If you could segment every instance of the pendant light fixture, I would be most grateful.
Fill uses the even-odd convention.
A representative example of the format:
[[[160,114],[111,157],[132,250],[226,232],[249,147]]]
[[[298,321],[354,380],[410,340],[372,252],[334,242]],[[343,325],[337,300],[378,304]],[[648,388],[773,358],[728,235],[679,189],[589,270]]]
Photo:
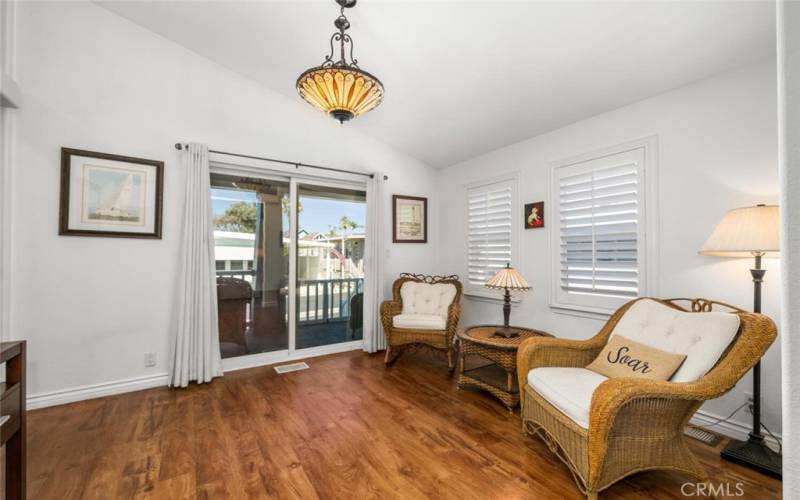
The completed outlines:
[[[344,14],[344,8],[351,8],[356,4],[356,0],[335,0],[340,7],[340,16],[333,22],[338,31],[330,38],[331,52],[319,66],[308,69],[297,78],[296,87],[301,97],[314,106],[329,114],[335,119],[342,123],[367,112],[376,107],[382,100],[384,93],[383,85],[378,78],[359,68],[358,62],[353,56],[353,40],[345,31],[351,26]],[[336,47],[338,42],[339,60],[334,60]],[[345,56],[349,51],[349,62]]]

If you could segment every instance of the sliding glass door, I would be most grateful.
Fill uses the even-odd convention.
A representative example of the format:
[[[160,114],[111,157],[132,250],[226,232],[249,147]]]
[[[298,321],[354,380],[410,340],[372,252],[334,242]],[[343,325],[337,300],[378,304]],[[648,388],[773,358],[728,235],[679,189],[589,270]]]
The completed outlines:
[[[214,172],[211,177],[220,343],[223,359],[271,353],[279,357],[303,349],[312,349],[362,339],[362,314],[366,209],[365,190],[301,182],[287,178],[266,178]]]
[[[220,344],[223,358],[289,349],[289,331],[288,327],[289,239],[289,182],[227,175],[212,174],[211,178],[218,304]]]
[[[296,324],[296,347],[300,349],[321,346],[362,339],[362,315],[366,210],[366,192],[359,190],[300,184],[297,189],[297,210],[298,216],[297,235]]]

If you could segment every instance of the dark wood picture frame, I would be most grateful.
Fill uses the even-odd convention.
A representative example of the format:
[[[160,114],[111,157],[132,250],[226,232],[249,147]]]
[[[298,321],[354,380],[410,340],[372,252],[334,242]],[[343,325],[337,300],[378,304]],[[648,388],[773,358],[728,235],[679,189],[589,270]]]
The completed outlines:
[[[545,227],[545,214],[544,201],[538,201],[540,202],[529,203],[524,205],[524,229],[539,229]],[[531,220],[530,216],[535,209],[537,220]]]
[[[153,160],[61,147],[61,156],[60,202],[59,209],[59,235],[101,237],[162,239],[162,228],[164,165],[163,161]],[[143,233],[107,230],[96,230],[74,229],[69,228],[69,219],[71,156],[79,156],[144,165],[154,166],[156,170],[155,193],[154,220],[153,232]]]
[[[392,239],[393,243],[428,243],[428,199],[425,197],[420,197],[400,195],[392,195]],[[423,205],[423,215],[422,219],[423,223],[423,239],[418,240],[398,239],[397,234],[397,204],[398,200],[406,200],[421,201]]]

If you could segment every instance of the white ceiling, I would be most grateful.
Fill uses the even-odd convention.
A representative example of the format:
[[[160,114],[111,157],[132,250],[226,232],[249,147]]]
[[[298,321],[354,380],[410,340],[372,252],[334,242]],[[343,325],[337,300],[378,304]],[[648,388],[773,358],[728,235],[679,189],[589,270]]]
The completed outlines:
[[[372,112],[346,124],[436,167],[443,167],[706,77],[775,55],[775,7],[773,2],[553,2],[450,1],[430,2],[360,0],[356,7],[347,11],[359,66],[382,79],[387,93],[382,104]],[[332,0],[239,2],[223,1],[122,1],[100,2],[107,8],[151,30],[297,101],[297,106],[308,106],[295,94],[295,78],[308,67],[318,65],[327,53],[338,7]],[[342,126],[321,114],[331,127]]]

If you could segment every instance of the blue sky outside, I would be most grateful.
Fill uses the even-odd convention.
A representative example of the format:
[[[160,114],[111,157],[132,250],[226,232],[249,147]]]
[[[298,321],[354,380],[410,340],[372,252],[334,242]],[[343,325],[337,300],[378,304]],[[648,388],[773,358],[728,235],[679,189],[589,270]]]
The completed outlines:
[[[356,202],[344,200],[333,200],[313,198],[301,196],[301,202],[303,210],[299,218],[299,227],[309,232],[317,232],[324,233],[328,231],[331,226],[338,226],[341,217],[345,216],[362,226],[355,232],[363,232],[366,216],[366,204],[362,202]],[[212,206],[214,217],[222,215],[229,206],[240,201],[256,203],[256,195],[252,192],[212,188]],[[284,225],[288,228],[288,217],[284,216]]]

